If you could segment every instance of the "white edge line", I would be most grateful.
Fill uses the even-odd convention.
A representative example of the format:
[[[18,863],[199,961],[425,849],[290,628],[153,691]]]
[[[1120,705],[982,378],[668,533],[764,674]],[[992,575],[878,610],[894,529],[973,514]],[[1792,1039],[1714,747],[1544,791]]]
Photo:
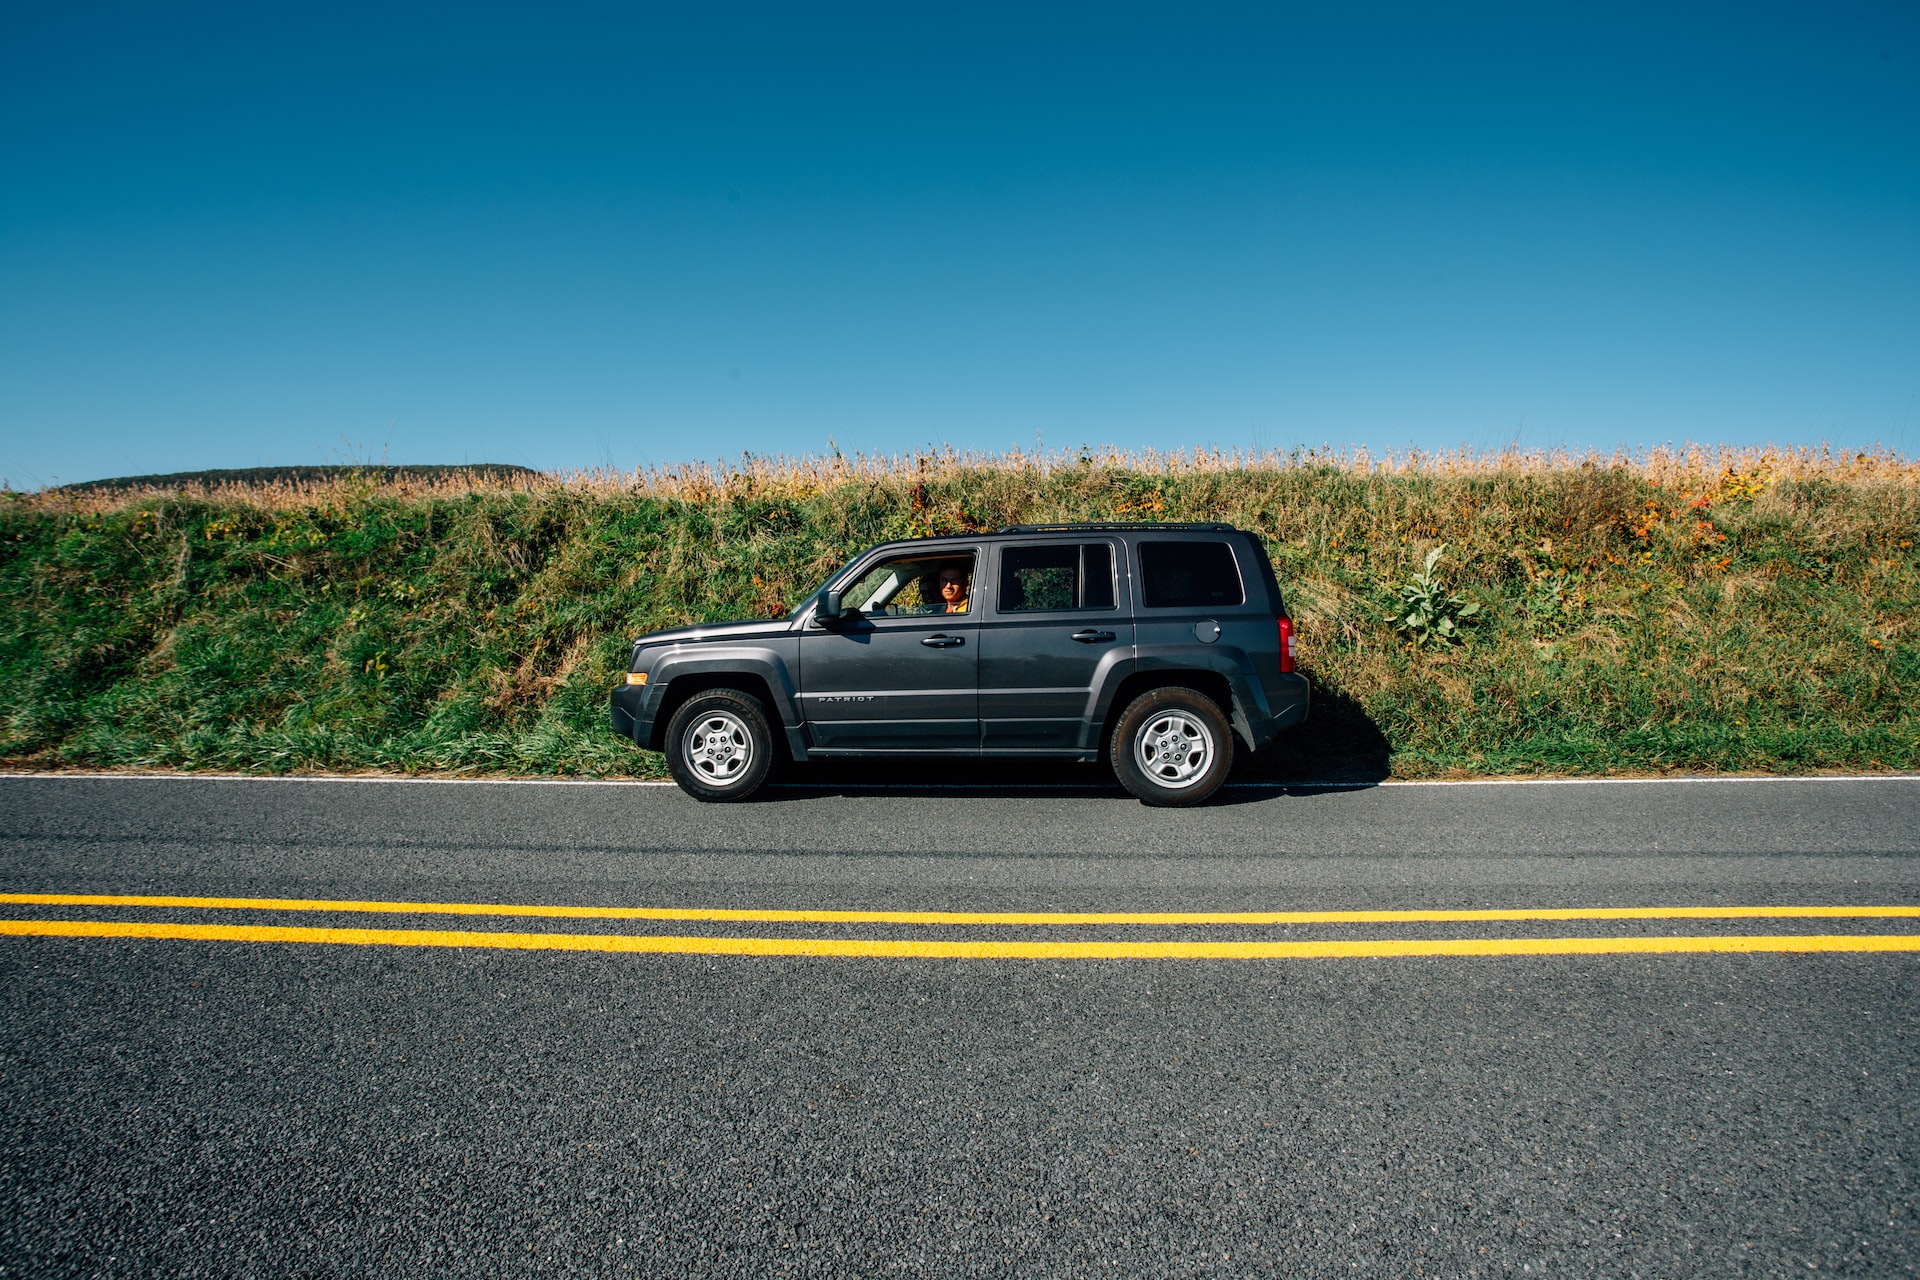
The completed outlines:
[[[1602,785],[1742,783],[1891,782],[1920,782],[1920,774],[1873,774],[1869,775],[1688,775],[1659,778],[1606,778],[1602,777],[1527,779],[1388,780],[1375,784],[1264,784],[1236,783],[1228,786],[1290,785],[1423,787]]]
[[[0,778],[97,781],[108,780],[205,782],[338,783],[469,785],[595,786],[613,787],[676,787],[671,780],[637,779],[617,779],[416,777],[396,775],[242,775],[181,772],[37,771],[0,771]]]
[[[1223,789],[1276,790],[1288,789],[1357,790],[1391,788],[1605,786],[1697,784],[1920,782],[1920,774],[1872,774],[1868,775],[1777,775],[1681,776],[1661,778],[1545,778],[1433,780],[1385,780],[1377,782],[1305,780],[1226,783]],[[334,784],[381,784],[671,788],[678,784],[664,779],[470,778],[355,775],[244,775],[179,772],[39,771],[0,771],[0,778],[89,781],[109,780]],[[958,791],[1022,789],[1107,791],[1117,789],[1118,784],[1070,783],[924,783],[792,782],[770,784],[771,789],[812,790],[867,790]]]

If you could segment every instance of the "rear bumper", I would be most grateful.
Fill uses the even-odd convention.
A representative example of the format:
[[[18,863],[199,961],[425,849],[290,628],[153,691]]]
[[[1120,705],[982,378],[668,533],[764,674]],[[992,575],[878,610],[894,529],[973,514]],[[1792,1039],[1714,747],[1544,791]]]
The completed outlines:
[[[1249,736],[1256,750],[1265,747],[1282,731],[1305,721],[1308,717],[1311,701],[1311,683],[1305,676],[1296,672],[1282,674],[1266,690],[1270,711],[1269,715],[1249,724]]]

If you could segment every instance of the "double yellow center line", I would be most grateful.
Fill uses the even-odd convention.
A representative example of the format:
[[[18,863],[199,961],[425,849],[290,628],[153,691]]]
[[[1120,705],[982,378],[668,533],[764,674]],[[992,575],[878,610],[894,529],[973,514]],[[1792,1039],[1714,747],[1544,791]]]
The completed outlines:
[[[1364,957],[1729,953],[1920,952],[1920,934],[1756,935],[1269,940],[1001,940],[695,936],[208,924],[149,921],[0,919],[0,936],[145,939],[717,955],[989,959],[1281,959]],[[1169,927],[1699,920],[1920,919],[1920,906],[1686,906],[1398,911],[1100,913],[1030,912],[1025,913],[661,908],[130,895],[0,894],[0,905],[468,916],[678,922],[999,927]]]

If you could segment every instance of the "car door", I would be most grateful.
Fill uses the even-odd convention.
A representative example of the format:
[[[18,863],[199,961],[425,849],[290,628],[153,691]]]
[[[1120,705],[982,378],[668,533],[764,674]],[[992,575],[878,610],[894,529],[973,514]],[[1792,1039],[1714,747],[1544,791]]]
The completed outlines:
[[[977,556],[971,548],[947,549],[886,558],[859,572],[843,593],[848,608],[859,611],[830,624],[811,621],[800,636],[800,697],[811,745],[821,750],[978,752],[978,615],[972,605],[970,585]],[[962,612],[947,612],[933,586],[943,573],[963,575],[969,585]]]
[[[1114,665],[1132,662],[1134,637],[1124,576],[1117,571],[1125,564],[1116,539],[1084,537],[1000,545],[980,637],[980,713],[983,750],[1057,752],[1097,748],[1092,711],[1094,694]]]

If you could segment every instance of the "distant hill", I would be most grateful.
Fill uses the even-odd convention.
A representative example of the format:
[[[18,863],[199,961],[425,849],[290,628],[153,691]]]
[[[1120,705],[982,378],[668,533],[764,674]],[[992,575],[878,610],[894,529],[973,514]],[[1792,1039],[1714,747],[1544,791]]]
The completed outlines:
[[[359,465],[347,464],[264,467],[208,470],[108,478],[60,485],[53,492],[73,494],[147,488],[177,488],[189,485],[260,485],[289,482],[319,482],[348,476],[371,476],[386,484],[403,480],[428,481],[450,476],[533,477],[540,473],[528,467],[508,464],[399,465]]]

